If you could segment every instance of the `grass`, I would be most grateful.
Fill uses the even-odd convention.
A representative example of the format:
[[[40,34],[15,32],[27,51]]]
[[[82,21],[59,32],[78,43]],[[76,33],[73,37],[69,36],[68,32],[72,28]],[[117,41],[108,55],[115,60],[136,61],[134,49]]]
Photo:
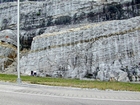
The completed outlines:
[[[139,91],[140,93],[140,84],[125,82],[113,82],[97,81],[83,80],[73,79],[69,79],[57,78],[45,77],[41,77],[25,76],[21,76],[22,82],[25,82],[35,84],[49,85],[54,86],[64,86],[69,87],[86,88],[96,88],[102,90],[110,89],[114,90],[131,91]],[[17,77],[16,75],[6,74],[0,74],[0,80],[3,81],[16,82]]]

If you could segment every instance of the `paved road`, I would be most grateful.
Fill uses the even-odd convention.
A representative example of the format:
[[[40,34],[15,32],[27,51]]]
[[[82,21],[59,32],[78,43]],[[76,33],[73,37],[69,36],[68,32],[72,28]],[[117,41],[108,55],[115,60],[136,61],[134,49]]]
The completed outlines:
[[[24,84],[20,84],[20,85],[8,83],[0,82],[0,105],[140,105],[140,92],[134,92],[116,91],[107,90],[109,91],[103,91],[95,89],[88,89],[70,88],[60,87],[46,86],[38,85]]]

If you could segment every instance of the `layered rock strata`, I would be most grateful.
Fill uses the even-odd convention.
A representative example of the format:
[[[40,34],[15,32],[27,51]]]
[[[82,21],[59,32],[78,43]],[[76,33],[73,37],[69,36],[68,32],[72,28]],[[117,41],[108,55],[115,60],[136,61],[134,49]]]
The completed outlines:
[[[28,0],[20,3],[20,43],[23,48],[32,48],[28,55],[25,55],[29,52],[19,55],[23,56],[20,62],[21,64],[21,72],[24,74],[29,74],[30,76],[31,71],[37,71],[38,76],[51,76],[55,77],[76,78],[87,78],[103,80],[118,81],[139,81],[140,71],[139,54],[140,56],[139,50],[140,46],[139,45],[140,40],[139,35],[140,0],[36,0]],[[4,0],[5,3],[0,3],[0,17],[1,15],[0,24],[0,42],[1,40],[0,49],[0,69],[2,72],[8,70],[16,71],[16,35],[15,33],[17,21],[17,2],[5,2],[10,0]]]
[[[139,0],[45,0],[36,0],[29,1],[31,0],[23,2],[20,3],[20,28],[21,34],[20,41],[23,48],[30,48],[33,36],[34,37],[43,34],[47,28],[51,26],[68,25],[84,23],[98,22],[112,20],[119,20],[126,19],[138,16],[140,15],[140,4]],[[1,3],[0,6],[0,17],[1,15],[0,24],[0,28],[1,30],[10,29],[16,29],[17,17],[17,2],[10,2],[6,3]]]
[[[38,75],[43,76],[61,77],[68,78],[89,78],[102,80],[127,81],[139,81],[140,77],[140,34],[140,17],[136,17],[131,19],[118,21],[120,20],[109,21],[107,22],[102,22],[95,24],[94,23],[77,27],[78,28],[73,28],[57,32],[48,33],[34,38],[32,44],[30,53],[26,56],[23,56],[20,62],[21,66],[21,72],[25,74],[30,74],[31,71],[37,71]]]

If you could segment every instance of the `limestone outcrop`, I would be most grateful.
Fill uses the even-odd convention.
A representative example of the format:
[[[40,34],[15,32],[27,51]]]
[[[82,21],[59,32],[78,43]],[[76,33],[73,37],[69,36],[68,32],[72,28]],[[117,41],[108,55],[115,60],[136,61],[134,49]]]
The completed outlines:
[[[17,53],[16,48],[16,35],[14,31],[10,30],[4,30],[0,32],[0,72],[5,72],[7,67],[9,66],[14,62],[16,61],[16,57]]]
[[[140,4],[139,0],[36,0],[38,1],[34,0],[24,1],[20,3],[20,26],[21,34],[20,41],[23,48],[30,48],[31,46],[32,40],[35,36],[43,34],[48,27],[52,26],[69,25],[85,23],[92,23],[113,20],[118,20],[127,19],[138,16],[140,15],[140,9],[139,11]],[[0,17],[1,15],[0,24],[0,29],[3,30],[8,29],[12,29],[16,30],[17,18],[17,4],[18,3],[13,0],[15,2],[1,3],[0,6]],[[9,1],[11,0],[6,0]]]
[[[76,28],[69,28],[66,30],[60,29],[60,31],[51,33],[43,34],[34,38],[32,43],[31,50],[27,56],[23,56],[20,61],[21,67],[21,72],[25,74],[30,74],[31,71],[37,71],[38,75],[43,76],[61,77],[68,78],[87,78],[103,80],[109,81],[139,81],[140,77],[140,42],[139,44],[140,38],[140,17],[135,17],[137,18],[133,18],[126,20],[117,20],[105,22],[100,22],[96,24],[95,23],[87,24],[83,24]]]
[[[23,0],[20,4],[20,42],[22,51],[20,57],[21,55],[20,63],[21,73],[30,75],[32,71],[36,71],[38,76],[50,76],[54,77],[75,78],[79,78],[81,79],[86,78],[109,81],[140,81],[140,34],[140,1],[138,0],[27,0]],[[0,70],[3,71],[10,70],[12,67],[12,71],[16,71],[16,38],[17,16],[17,2],[14,0],[7,0],[3,2],[5,3],[0,3],[0,32],[1,48],[0,52],[1,56],[0,63],[1,61]],[[25,48],[30,50],[28,53]]]

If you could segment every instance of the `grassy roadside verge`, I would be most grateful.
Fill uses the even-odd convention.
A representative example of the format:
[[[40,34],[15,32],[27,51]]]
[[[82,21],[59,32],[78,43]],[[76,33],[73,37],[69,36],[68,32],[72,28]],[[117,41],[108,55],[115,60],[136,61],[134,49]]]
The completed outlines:
[[[53,86],[62,86],[71,87],[86,88],[95,88],[103,90],[110,89],[115,90],[119,90],[134,91],[139,91],[140,93],[140,84],[130,83],[126,82],[128,83],[120,82],[113,82],[95,81],[85,80],[71,79],[55,78],[46,77],[42,78],[44,77],[39,77],[25,76],[21,76],[22,82],[26,82],[34,84],[50,85]],[[0,74],[0,81],[3,81],[16,82],[17,77],[16,75],[6,74]]]

